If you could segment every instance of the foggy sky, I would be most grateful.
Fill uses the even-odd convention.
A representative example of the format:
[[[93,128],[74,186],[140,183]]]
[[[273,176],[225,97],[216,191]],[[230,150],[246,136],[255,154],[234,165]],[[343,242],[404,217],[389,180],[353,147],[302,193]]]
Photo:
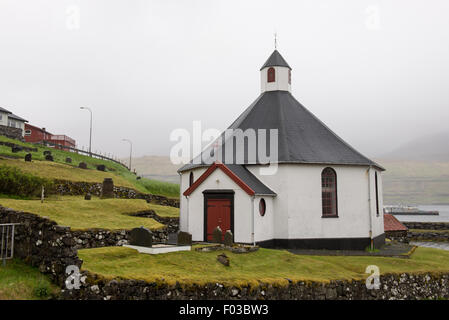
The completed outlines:
[[[417,137],[449,130],[449,3],[443,0],[423,1],[400,0],[380,1],[349,0],[345,1],[269,1],[165,0],[161,1],[63,0],[0,0],[0,106],[55,134],[66,134],[75,139],[79,147],[88,145],[89,114],[79,106],[91,107],[94,115],[93,149],[122,156],[128,155],[128,144],[121,140],[127,138],[134,141],[134,155],[168,155],[173,143],[169,141],[169,133],[176,128],[191,129],[193,120],[201,120],[204,128],[224,129],[260,95],[259,69],[274,49],[273,33],[278,33],[278,49],[292,68],[292,94],[306,107],[341,137],[368,156],[383,154]]]

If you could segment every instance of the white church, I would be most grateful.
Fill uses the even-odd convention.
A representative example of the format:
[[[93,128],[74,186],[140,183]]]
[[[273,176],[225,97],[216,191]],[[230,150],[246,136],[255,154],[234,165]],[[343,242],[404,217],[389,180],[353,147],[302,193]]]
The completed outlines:
[[[216,158],[213,162],[193,161],[178,170],[181,177],[180,230],[192,233],[192,241],[212,241],[212,231],[219,225],[223,233],[231,229],[236,243],[256,244],[263,247],[284,248],[362,250],[371,245],[378,247],[384,243],[385,237],[384,233],[382,189],[382,167],[364,156],[345,142],[295,99],[291,92],[291,68],[276,49],[260,69],[261,79],[261,94],[234,122],[228,129],[277,129],[277,169],[275,174],[263,174],[261,168],[267,167],[266,163],[246,154],[242,161],[236,161],[235,157],[230,161],[224,156],[218,157],[209,149],[202,152]],[[224,149],[228,142],[225,138],[220,148]]]

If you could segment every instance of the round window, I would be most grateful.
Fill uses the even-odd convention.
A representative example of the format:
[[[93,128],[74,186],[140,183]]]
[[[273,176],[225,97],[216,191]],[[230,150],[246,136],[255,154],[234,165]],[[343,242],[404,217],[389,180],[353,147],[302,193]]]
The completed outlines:
[[[264,216],[266,211],[266,204],[264,199],[262,199],[264,198],[260,199],[259,204],[259,212],[261,216]]]

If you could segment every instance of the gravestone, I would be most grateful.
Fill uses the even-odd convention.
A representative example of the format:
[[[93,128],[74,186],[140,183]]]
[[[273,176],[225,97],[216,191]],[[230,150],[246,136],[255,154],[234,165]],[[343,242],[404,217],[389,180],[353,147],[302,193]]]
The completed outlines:
[[[43,155],[47,156],[45,155],[51,155],[51,151],[49,150],[45,150],[44,152],[43,150]]]
[[[97,165],[97,170],[102,171],[106,171],[106,169],[105,165]]]
[[[14,153],[15,153],[19,152],[23,150],[20,146],[15,145],[11,147],[11,151]]]
[[[190,233],[186,232],[178,231],[177,236],[177,245],[191,245],[192,243],[192,236]]]
[[[212,242],[217,243],[222,243],[222,231],[220,227],[218,226],[213,230],[212,237]]]
[[[82,169],[87,169],[87,164],[84,162],[80,162],[78,167]]]
[[[84,198],[86,200],[91,200],[91,194],[89,193],[87,193]]]
[[[68,156],[65,160],[66,163],[72,163],[72,159],[69,157]]]
[[[33,154],[29,153],[25,155],[25,160],[24,158],[25,162],[31,162],[32,160],[32,155]]]
[[[114,196],[114,184],[112,178],[104,178],[103,184],[102,187],[102,192],[101,197],[104,198],[113,198]]]
[[[178,243],[178,237],[177,233],[169,233],[168,236],[167,244],[172,245],[177,245]]]
[[[227,230],[224,236],[224,244],[225,246],[229,246],[229,247],[233,245],[233,235],[231,231],[232,230]]]
[[[152,233],[149,229],[142,227],[138,228],[135,228],[130,231],[129,236],[129,243],[130,245],[147,247],[152,247]]]
[[[54,161],[53,156],[51,154],[47,154],[45,157],[45,160],[50,161]]]
[[[230,266],[230,259],[226,256],[227,255],[223,253],[219,255],[218,254],[217,259],[218,261],[225,266]]]

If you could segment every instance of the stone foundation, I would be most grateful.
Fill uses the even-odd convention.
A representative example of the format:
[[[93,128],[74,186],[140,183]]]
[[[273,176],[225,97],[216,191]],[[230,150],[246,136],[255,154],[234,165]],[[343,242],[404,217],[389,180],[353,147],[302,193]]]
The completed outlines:
[[[408,235],[408,230],[403,230],[405,231],[387,231],[386,230],[385,235],[387,239],[403,243],[407,243],[409,242]]]
[[[21,128],[15,128],[7,126],[1,125],[0,126],[0,134],[9,138],[18,140],[23,141],[22,130]]]

